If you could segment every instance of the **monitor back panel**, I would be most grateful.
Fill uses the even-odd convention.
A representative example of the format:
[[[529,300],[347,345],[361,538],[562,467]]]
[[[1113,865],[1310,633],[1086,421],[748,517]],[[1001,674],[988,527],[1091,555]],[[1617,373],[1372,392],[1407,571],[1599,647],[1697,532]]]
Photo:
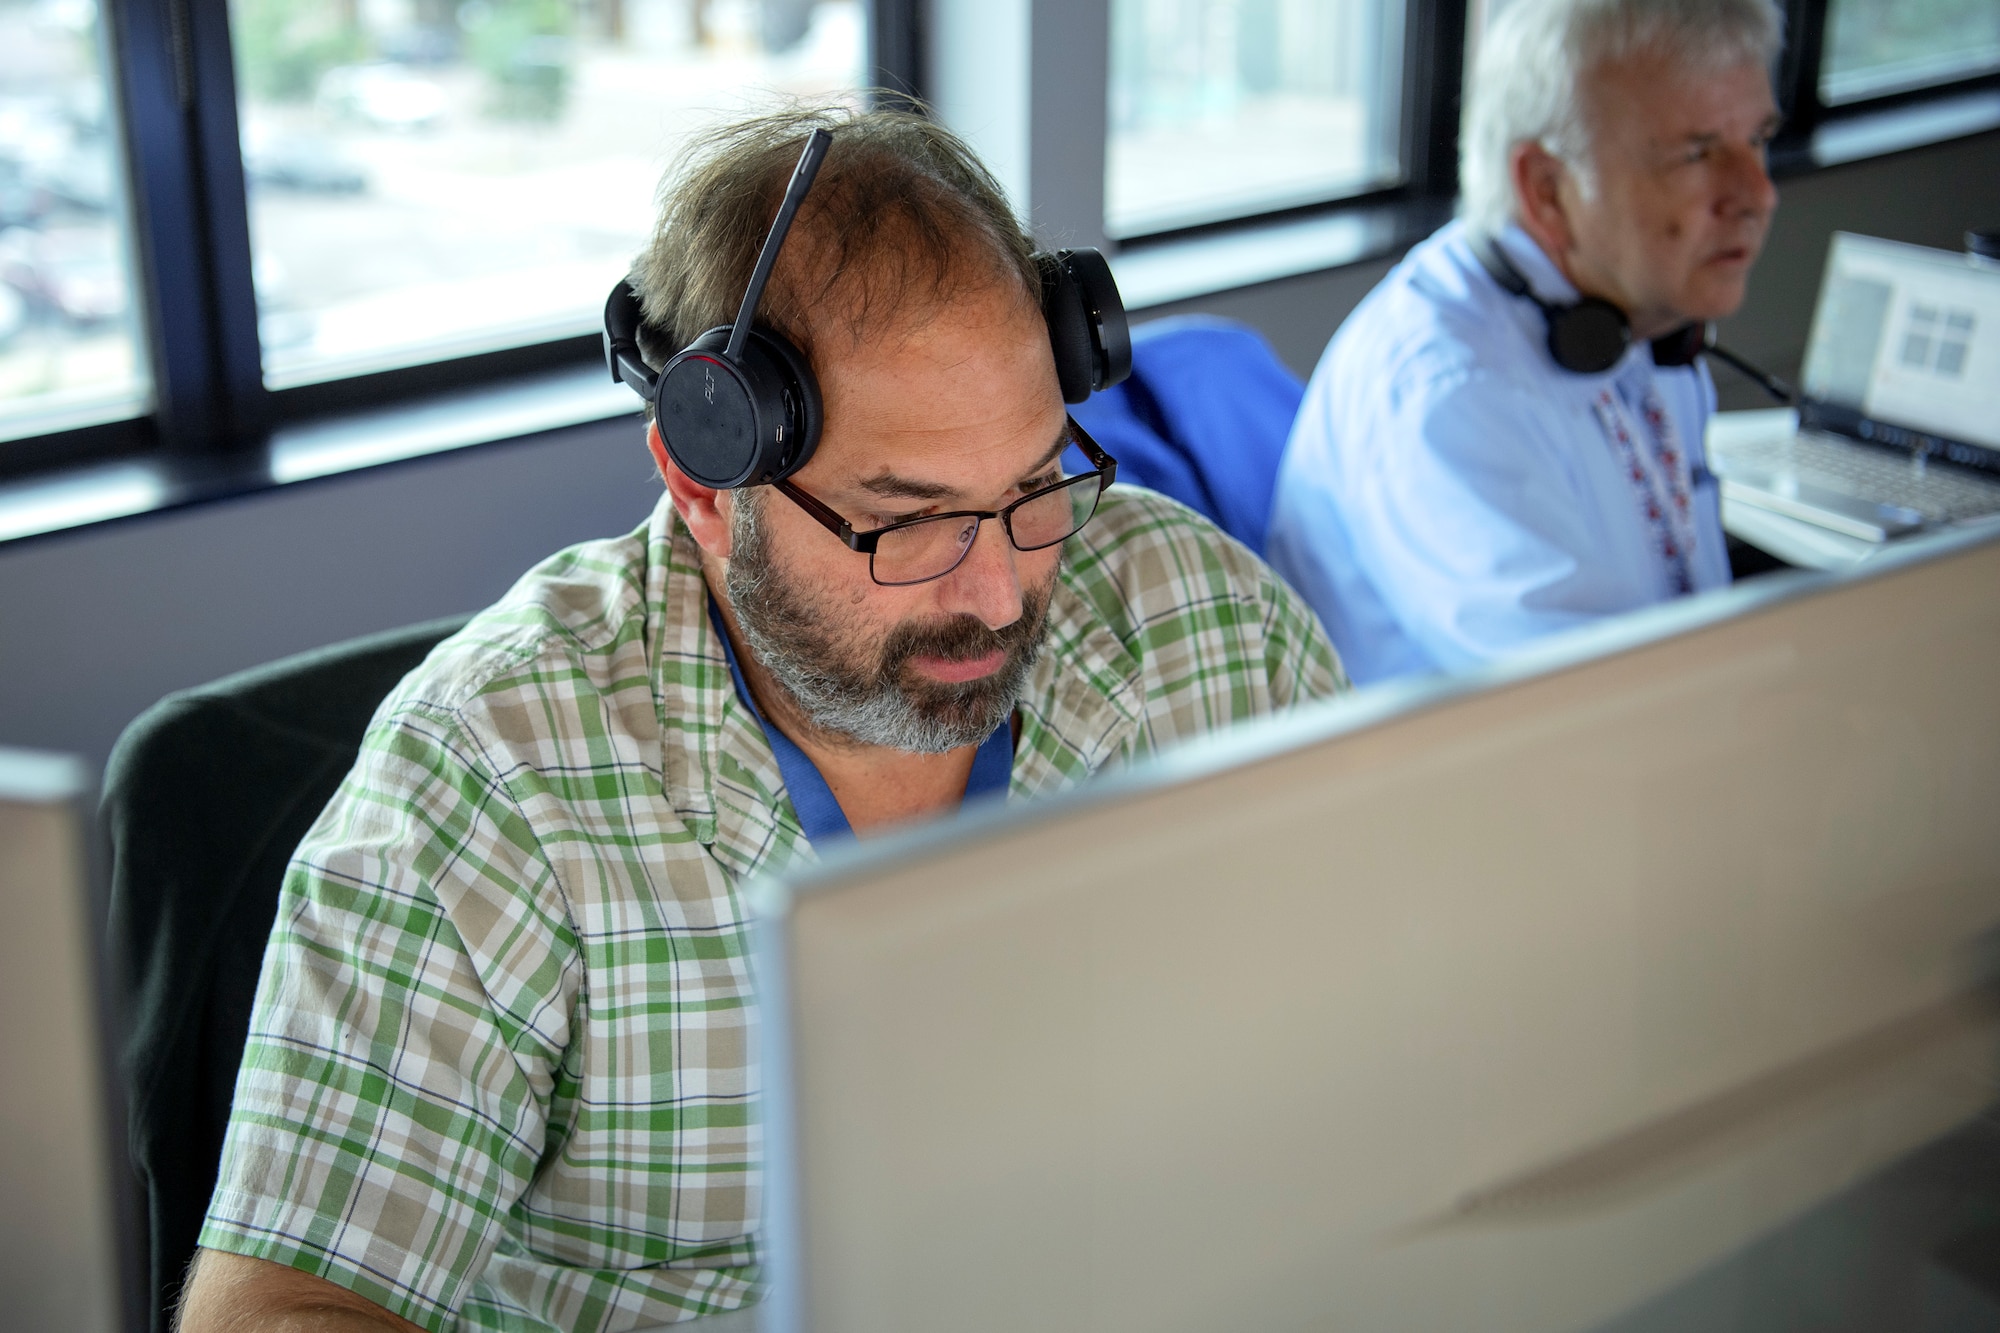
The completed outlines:
[[[1691,631],[1477,692],[1445,693],[1372,718],[1363,699],[1187,755],[1108,799],[1046,804],[974,836],[827,872],[796,888],[770,932],[777,1328],[839,1333],[909,1330],[1579,1330],[1632,1307],[1992,1105],[2000,1043],[1985,996],[2000,936],[2000,548],[1987,544],[1762,604],[1746,589]]]

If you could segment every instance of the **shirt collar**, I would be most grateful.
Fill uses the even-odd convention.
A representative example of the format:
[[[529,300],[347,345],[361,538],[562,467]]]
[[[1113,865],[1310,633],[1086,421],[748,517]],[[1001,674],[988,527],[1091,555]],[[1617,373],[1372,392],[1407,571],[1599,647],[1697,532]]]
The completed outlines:
[[[1582,295],[1535,240],[1517,222],[1509,221],[1495,239],[1538,297],[1552,305],[1576,302]],[[1600,376],[1574,376],[1580,380],[1598,383],[1608,378],[1633,391],[1642,390],[1654,369],[1649,341],[1635,339],[1618,361]],[[1534,327],[1540,331],[1544,326],[1540,311],[1535,311]]]
[[[1494,239],[1539,298],[1549,303],[1571,303],[1579,298],[1580,292],[1563,274],[1557,265],[1517,222],[1509,221]]]
[[[663,783],[667,799],[697,840],[709,846],[720,862],[739,878],[760,866],[779,843],[774,799],[761,799],[781,789],[776,763],[760,727],[735,698],[727,660],[707,614],[707,592],[697,544],[664,494],[649,520],[647,547],[647,636],[661,741]]]
[[[708,594],[696,542],[664,495],[648,523],[646,584],[648,660],[652,663],[666,797],[694,834],[735,877],[776,868],[774,853],[805,842],[782,798],[783,781],[763,729],[736,696],[725,653],[707,612]],[[1121,755],[1135,737],[1143,705],[1140,663],[1075,586],[1066,561],[1050,599],[1046,640],[1020,699],[1021,728],[1011,777],[1010,800],[1042,795],[1068,788]]]

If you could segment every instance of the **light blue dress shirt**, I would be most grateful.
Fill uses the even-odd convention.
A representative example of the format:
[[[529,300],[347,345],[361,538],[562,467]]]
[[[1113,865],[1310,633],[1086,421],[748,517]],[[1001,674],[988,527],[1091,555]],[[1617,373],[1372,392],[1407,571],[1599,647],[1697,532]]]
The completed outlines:
[[[1453,222],[1414,248],[1344,322],[1315,370],[1280,466],[1269,536],[1269,560],[1317,610],[1357,684],[1410,673],[1475,666],[1538,637],[1661,601],[1673,595],[1674,573],[1598,401],[1609,389],[1636,424],[1651,386],[1686,456],[1692,545],[1685,568],[1694,591],[1723,586],[1730,580],[1716,481],[1706,468],[1701,436],[1716,401],[1706,367],[1655,368],[1648,343],[1636,343],[1612,370],[1592,376],[1562,370],[1547,353],[1544,317],[1532,302],[1508,295],[1473,256],[1461,222]],[[1527,234],[1511,226],[1497,239],[1534,290],[1546,300],[1575,300],[1576,292]]]

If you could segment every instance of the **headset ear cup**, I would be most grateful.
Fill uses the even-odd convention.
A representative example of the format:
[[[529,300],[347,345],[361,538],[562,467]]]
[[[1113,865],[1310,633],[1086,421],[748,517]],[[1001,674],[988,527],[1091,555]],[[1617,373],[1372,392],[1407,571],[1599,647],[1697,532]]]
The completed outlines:
[[[1594,374],[1608,370],[1620,360],[1631,341],[1631,330],[1625,314],[1616,305],[1597,297],[1585,297],[1573,305],[1549,309],[1547,313],[1547,339],[1550,353],[1560,367],[1577,373]]]
[[[1707,346],[1710,332],[1707,323],[1695,322],[1652,341],[1652,354],[1656,367],[1681,367],[1692,365]]]
[[[1082,293],[1059,255],[1041,251],[1035,258],[1041,274],[1043,312],[1048,330],[1061,393],[1066,403],[1079,403],[1090,397],[1096,377],[1095,351]]]
[[[813,456],[823,428],[823,400],[809,359],[795,344],[771,328],[760,326],[753,329],[749,345],[768,355],[777,373],[779,402],[773,405],[781,414],[784,425],[778,455],[758,484],[766,484],[788,477],[805,466]]]
[[[1132,373],[1132,351],[1129,325],[1121,297],[1107,260],[1094,247],[1061,251],[1059,256],[1082,297],[1088,331],[1093,345],[1093,390],[1101,391],[1124,381]]]
[[[728,325],[705,331],[664,365],[653,389],[654,419],[670,458],[681,472],[704,486],[728,490],[749,483],[759,463],[757,391],[740,366],[727,359]]]
[[[685,475],[716,490],[768,484],[798,470],[811,457],[819,439],[822,415],[820,393],[807,358],[787,338],[767,328],[755,326],[735,362],[726,355],[731,328],[725,325],[703,333],[664,367],[654,388],[655,418],[671,460]]]

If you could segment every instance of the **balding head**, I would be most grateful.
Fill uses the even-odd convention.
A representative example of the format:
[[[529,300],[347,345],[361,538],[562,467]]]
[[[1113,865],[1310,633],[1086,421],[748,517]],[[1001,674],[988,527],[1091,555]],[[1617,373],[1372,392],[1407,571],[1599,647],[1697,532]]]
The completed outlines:
[[[693,141],[665,183],[660,221],[634,272],[646,319],[640,350],[656,367],[708,329],[731,322],[805,139],[815,127],[834,130],[834,141],[791,231],[757,316],[813,357],[817,347],[835,339],[847,346],[919,326],[956,298],[996,288],[1037,304],[1040,280],[1030,240],[1012,213],[1000,188],[963,142],[935,122],[908,112],[823,107],[786,110],[727,125]]]

